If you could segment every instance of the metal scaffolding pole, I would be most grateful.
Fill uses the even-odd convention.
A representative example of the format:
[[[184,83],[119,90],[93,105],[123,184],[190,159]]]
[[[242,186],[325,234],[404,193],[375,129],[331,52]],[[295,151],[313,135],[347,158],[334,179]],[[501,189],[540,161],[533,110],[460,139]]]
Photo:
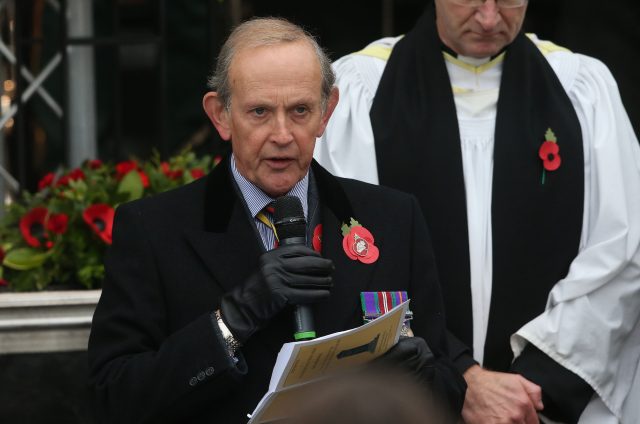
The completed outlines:
[[[79,166],[83,160],[97,158],[96,103],[95,77],[94,66],[94,51],[92,46],[80,45],[75,45],[71,43],[68,48],[67,70],[68,74],[68,111],[67,115],[68,123],[68,162],[70,166]],[[67,19],[68,37],[72,39],[76,37],[93,37],[93,18],[92,1],[82,0],[67,0]]]

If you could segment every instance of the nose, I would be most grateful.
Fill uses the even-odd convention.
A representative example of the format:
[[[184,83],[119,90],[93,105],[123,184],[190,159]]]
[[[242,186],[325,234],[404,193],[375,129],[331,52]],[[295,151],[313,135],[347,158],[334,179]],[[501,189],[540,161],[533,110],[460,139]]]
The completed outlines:
[[[485,0],[483,4],[477,9],[475,17],[478,22],[483,30],[487,32],[493,31],[498,24],[502,18],[500,13],[500,9],[497,4],[496,0]]]
[[[290,122],[288,121],[286,113],[277,113],[274,118],[272,136],[272,140],[278,144],[285,145],[293,141],[293,135],[290,126]]]

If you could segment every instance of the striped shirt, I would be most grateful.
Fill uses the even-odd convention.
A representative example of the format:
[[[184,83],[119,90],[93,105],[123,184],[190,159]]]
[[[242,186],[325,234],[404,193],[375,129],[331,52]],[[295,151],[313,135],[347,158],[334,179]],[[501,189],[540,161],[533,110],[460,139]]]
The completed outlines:
[[[254,219],[255,224],[261,237],[266,250],[271,250],[275,245],[275,236],[271,228],[255,217],[268,205],[275,200],[240,174],[237,168],[234,155],[232,153],[231,160],[231,168],[232,174],[240,190],[251,215]],[[308,202],[309,172],[307,172],[303,179],[294,185],[294,187],[286,194],[298,197],[301,201],[305,217],[308,221]]]

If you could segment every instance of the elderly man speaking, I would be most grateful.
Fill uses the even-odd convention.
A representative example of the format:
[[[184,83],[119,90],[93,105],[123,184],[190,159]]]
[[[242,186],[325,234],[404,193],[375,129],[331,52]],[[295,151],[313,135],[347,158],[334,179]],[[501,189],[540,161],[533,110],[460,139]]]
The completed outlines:
[[[244,423],[268,387],[270,375],[281,345],[294,339],[293,313],[297,304],[311,308],[318,337],[362,325],[361,296],[373,293],[385,296],[405,292],[411,300],[413,337],[402,338],[381,360],[414,376],[455,413],[461,409],[465,388],[464,381],[447,358],[444,315],[429,236],[416,200],[411,195],[355,181],[335,178],[311,160],[316,138],[321,135],[339,99],[330,62],[313,38],[298,27],[280,19],[256,19],[238,26],[224,45],[210,84],[213,90],[204,96],[204,109],[223,139],[231,141],[233,153],[205,178],[165,194],[119,206],[116,214],[113,245],[106,259],[106,280],[93,322],[89,350],[92,384],[97,392],[100,414],[107,422],[122,423],[171,422]],[[269,205],[283,194],[298,197],[305,220],[306,243],[278,245]]]

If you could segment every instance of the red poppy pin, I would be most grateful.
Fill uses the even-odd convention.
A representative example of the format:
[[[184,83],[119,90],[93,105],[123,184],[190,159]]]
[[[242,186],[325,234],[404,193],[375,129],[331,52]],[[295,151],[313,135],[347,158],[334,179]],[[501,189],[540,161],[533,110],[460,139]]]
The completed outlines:
[[[322,249],[322,234],[323,228],[322,224],[318,224],[315,228],[313,234],[312,244],[314,251],[320,253]]]
[[[555,134],[549,127],[545,135],[545,140],[540,147],[539,152],[539,156],[543,163],[542,181],[541,182],[543,186],[545,182],[546,171],[555,171],[561,166],[561,158],[559,154],[559,148]]]
[[[344,224],[342,225],[343,243],[343,248],[346,254],[350,259],[359,261],[366,264],[374,263],[379,257],[379,250],[376,245],[375,247],[373,235],[355,219],[351,218],[350,225]]]

